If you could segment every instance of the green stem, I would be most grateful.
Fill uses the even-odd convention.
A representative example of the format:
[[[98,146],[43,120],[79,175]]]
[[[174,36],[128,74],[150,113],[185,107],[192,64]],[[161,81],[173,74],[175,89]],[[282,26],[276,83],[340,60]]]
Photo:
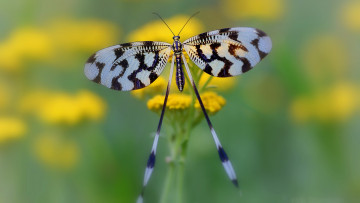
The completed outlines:
[[[182,199],[183,191],[182,186],[183,188],[183,181],[184,175],[183,171],[185,159],[184,158],[186,157],[182,157],[182,147],[181,149],[183,139],[184,137],[184,130],[183,124],[176,133],[175,152],[175,161],[177,169],[176,172],[176,202],[178,203],[182,203]]]
[[[169,138],[169,145],[171,157],[170,161],[169,166],[165,180],[164,187],[161,198],[161,203],[174,202],[179,203],[183,203],[183,185],[184,173],[185,157],[185,153],[186,148],[183,147],[183,143],[184,135],[187,134],[183,124],[179,126],[180,125],[174,122],[173,128],[174,132]]]
[[[161,198],[160,203],[167,203],[168,201],[169,192],[172,184],[173,175],[174,175],[175,166],[173,162],[169,163],[169,168],[166,175],[164,189],[163,189]]]
[[[185,167],[186,151],[186,147],[184,148],[182,143],[182,145],[179,160],[178,164],[177,179],[177,203],[182,203],[183,201],[183,193],[184,173]]]

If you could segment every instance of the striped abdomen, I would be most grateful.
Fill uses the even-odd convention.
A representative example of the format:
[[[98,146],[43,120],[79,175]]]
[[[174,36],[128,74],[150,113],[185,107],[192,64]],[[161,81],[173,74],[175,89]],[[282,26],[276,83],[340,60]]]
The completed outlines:
[[[176,83],[180,92],[182,92],[184,87],[185,81],[183,70],[181,62],[181,54],[177,55],[176,56]]]

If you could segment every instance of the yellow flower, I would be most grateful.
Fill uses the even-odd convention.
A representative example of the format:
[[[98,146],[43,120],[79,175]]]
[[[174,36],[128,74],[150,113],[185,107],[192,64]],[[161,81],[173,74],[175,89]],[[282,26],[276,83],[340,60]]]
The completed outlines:
[[[87,117],[90,119],[94,120],[98,120],[104,117],[105,109],[106,107],[104,101],[98,96],[89,91],[83,90],[76,95],[77,105],[82,109],[83,115],[83,117]]]
[[[207,87],[216,88],[216,90],[218,90],[223,91],[228,90],[235,86],[236,80],[238,80],[234,77],[228,77],[224,78],[218,77],[213,77],[206,73],[203,73],[200,79],[199,86],[200,87],[204,86],[206,82],[207,81],[208,81],[210,77],[212,77],[210,82],[208,83]]]
[[[68,170],[74,168],[79,159],[80,153],[77,145],[74,141],[66,139],[58,135],[49,134],[45,134],[40,136],[34,143],[34,152],[39,161],[48,166],[55,169]]]
[[[115,25],[111,24],[112,23],[96,20],[86,20],[82,21],[70,20],[58,20],[60,21],[51,22],[47,28],[25,27],[19,28],[13,31],[7,39],[0,43],[0,68],[7,70],[20,70],[20,68],[24,66],[27,59],[44,60],[52,59],[52,61],[56,61],[61,60],[62,63],[70,61],[62,59],[69,57],[64,55],[73,55],[72,51],[84,51],[93,52],[99,49],[115,44],[118,40],[118,33]]]
[[[20,109],[24,112],[28,112],[33,113],[39,117],[42,121],[49,123],[56,124],[60,123],[72,125],[76,124],[85,119],[98,120],[103,118],[105,110],[105,103],[101,98],[94,94],[86,90],[82,90],[75,95],[71,95],[67,93],[60,92],[56,93],[38,92],[34,92],[25,97],[20,105]]]
[[[50,96],[50,93],[47,92],[42,90],[39,90],[31,92],[20,99],[19,108],[22,113],[34,113],[38,112],[38,109],[47,101]]]
[[[210,92],[205,92],[200,95],[203,102],[205,108],[209,113],[214,114],[220,110],[226,104],[226,100],[222,97],[218,95],[214,92],[212,92],[208,91]],[[201,109],[199,102],[196,102],[195,104],[195,108],[200,109]]]
[[[47,33],[43,30],[34,28],[24,27],[13,31],[7,40],[0,42],[0,68],[7,70],[19,70],[24,64],[26,59],[33,59],[38,60],[47,59],[50,57],[53,50],[51,46],[51,41]]]
[[[148,100],[147,105],[148,109],[152,110],[153,111],[157,111],[161,110],[162,107],[164,102],[164,96],[160,95],[158,95],[152,98],[153,99]]]
[[[312,39],[306,43],[303,49],[302,53],[302,57],[301,61],[303,61],[305,70],[307,74],[312,80],[312,82],[315,82],[326,84],[327,81],[332,81],[335,79],[343,79],[347,70],[349,66],[349,58],[350,54],[344,45],[343,41],[336,36],[326,35],[322,35]]]
[[[344,25],[349,29],[353,31],[360,31],[360,3],[359,1],[355,1],[353,2],[349,2],[342,10],[341,17]]]
[[[24,136],[25,133],[27,128],[26,125],[21,119],[8,117],[0,117],[0,144],[3,143],[8,142],[6,141],[18,139]]]
[[[168,29],[164,23],[159,19],[147,24],[134,31],[129,35],[128,39],[130,42],[137,41],[161,41],[171,43],[173,42],[172,33]],[[190,22],[186,26],[181,33],[181,40],[185,40],[195,35],[200,34],[203,29],[203,25],[196,18],[192,18]],[[173,17],[169,19],[165,19],[166,23],[169,25],[173,32],[177,35],[180,30],[184,25],[190,16],[180,15]],[[154,19],[158,17],[153,16]]]
[[[284,9],[284,0],[250,0],[252,1],[246,0],[224,0],[223,7],[223,12],[229,17],[234,19],[257,18],[263,20],[274,20],[279,18],[283,15]]]
[[[104,47],[113,45],[118,42],[119,36],[117,28],[115,25],[109,22],[93,19],[84,20],[62,19],[63,20],[58,20],[51,23],[48,29],[49,34],[54,42],[55,46],[66,51],[89,51],[93,52]]]
[[[191,96],[184,94],[169,94],[167,103],[166,108],[170,110],[182,110],[186,109],[190,107],[191,100]],[[147,102],[147,106],[150,110],[154,111],[158,111],[162,109],[164,101],[165,96],[158,95],[154,97]]]
[[[345,83],[339,83],[331,89],[323,92],[318,93],[314,96],[309,98],[305,97],[301,97],[294,100],[291,106],[290,110],[292,115],[295,120],[300,121],[304,121],[308,120],[313,119],[321,121],[344,121],[348,119],[354,112],[358,106],[358,102],[359,96],[358,90],[353,85]]]
[[[38,110],[38,114],[43,121],[50,123],[63,123],[74,124],[78,122],[80,120],[82,111],[77,104],[77,103],[73,97],[65,93],[57,93],[59,94],[54,94],[54,96],[47,99],[43,104]]]
[[[358,106],[359,93],[358,89],[354,86],[349,84],[343,83],[344,84],[339,84],[332,89],[329,93],[329,98],[332,102],[331,103],[331,108],[333,108],[333,113],[332,111],[333,116],[339,117],[340,120],[344,120],[350,117]]]

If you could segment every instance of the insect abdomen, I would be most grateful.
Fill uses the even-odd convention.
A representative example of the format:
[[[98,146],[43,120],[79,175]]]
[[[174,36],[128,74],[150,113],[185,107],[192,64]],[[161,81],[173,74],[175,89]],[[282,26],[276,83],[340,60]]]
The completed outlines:
[[[180,92],[182,92],[184,87],[185,81],[183,70],[181,62],[181,55],[177,56],[176,57],[176,83]]]

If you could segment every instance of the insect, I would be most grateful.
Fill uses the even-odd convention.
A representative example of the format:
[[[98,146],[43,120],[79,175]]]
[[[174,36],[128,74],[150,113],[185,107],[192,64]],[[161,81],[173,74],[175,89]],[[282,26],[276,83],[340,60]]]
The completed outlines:
[[[169,59],[171,51],[173,52],[171,63],[169,78],[159,122],[149,158],[147,164],[144,176],[143,189],[137,202],[142,202],[144,190],[154,169],[156,152],[159,137],[168,96],[170,89],[174,66],[176,63],[176,83],[180,92],[183,91],[185,80],[182,64],[182,60],[187,74],[200,105],[212,135],[222,164],[228,176],[235,186],[238,187],[238,183],[236,175],[232,165],[223,147],[222,146],[207,114],[182,51],[185,50],[189,57],[198,67],[211,76],[222,77],[229,77],[239,75],[250,70],[268,54],[272,47],[271,39],[262,31],[258,29],[247,27],[240,27],[226,28],[203,33],[190,38],[181,43],[179,35],[185,26],[196,13],[189,18],[177,35],[175,35],[167,24],[158,14],[154,13],[163,21],[173,34],[173,44],[163,42],[147,41],[127,43],[113,46],[100,50],[91,56],[86,63],[84,71],[87,78],[95,82],[115,90],[126,91],[134,90],[146,87],[155,81],[163,71]]]

